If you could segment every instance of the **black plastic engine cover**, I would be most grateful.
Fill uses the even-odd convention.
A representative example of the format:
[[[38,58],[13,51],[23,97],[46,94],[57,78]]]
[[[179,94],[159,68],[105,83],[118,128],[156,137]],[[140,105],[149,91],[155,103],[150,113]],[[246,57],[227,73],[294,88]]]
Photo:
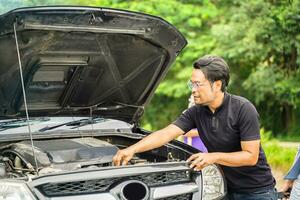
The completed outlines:
[[[35,152],[37,158],[38,164],[44,166],[48,166],[52,164],[58,164],[80,162],[88,162],[93,161],[96,163],[108,163],[112,162],[112,159],[118,150],[116,146],[110,144],[110,143],[93,138],[78,138],[74,139],[65,139],[43,140],[34,140],[34,144]],[[23,142],[16,143],[12,145],[11,149],[19,154],[27,161],[33,163],[34,159],[33,155],[30,141],[21,141]]]

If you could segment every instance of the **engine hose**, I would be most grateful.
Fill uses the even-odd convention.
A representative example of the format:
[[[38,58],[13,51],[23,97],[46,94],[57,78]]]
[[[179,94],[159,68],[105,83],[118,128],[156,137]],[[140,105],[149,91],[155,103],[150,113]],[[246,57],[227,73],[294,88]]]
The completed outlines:
[[[10,153],[14,154],[19,157],[22,161],[23,162],[24,162],[27,168],[33,171],[35,171],[32,165],[30,164],[32,163],[30,163],[26,160],[17,152],[16,151],[7,149],[8,150],[4,150],[2,154],[3,155],[6,153]]]

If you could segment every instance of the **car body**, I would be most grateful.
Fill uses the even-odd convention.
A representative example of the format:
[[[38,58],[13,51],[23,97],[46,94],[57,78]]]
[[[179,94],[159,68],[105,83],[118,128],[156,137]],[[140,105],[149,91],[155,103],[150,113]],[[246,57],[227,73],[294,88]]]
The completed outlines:
[[[128,11],[104,8],[86,7],[35,7],[17,9],[0,16],[0,182],[0,199],[29,200],[41,199],[64,200],[68,199],[111,200],[151,200],[155,199],[176,200],[222,199],[226,192],[226,185],[222,172],[218,166],[211,165],[198,172],[191,170],[185,160],[198,150],[178,141],[173,141],[159,148],[136,155],[127,166],[113,167],[112,158],[118,150],[130,146],[150,133],[138,126],[141,117],[156,88],[177,56],[188,43],[176,28],[159,17]]]

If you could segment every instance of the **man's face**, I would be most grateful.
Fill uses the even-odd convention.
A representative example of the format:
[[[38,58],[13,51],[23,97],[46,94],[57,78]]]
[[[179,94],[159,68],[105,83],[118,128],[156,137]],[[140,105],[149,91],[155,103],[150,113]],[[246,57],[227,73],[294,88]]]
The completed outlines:
[[[193,71],[191,77],[191,82],[193,83],[192,92],[192,96],[193,94],[195,104],[200,105],[209,105],[214,99],[215,101],[216,94],[215,88],[213,83],[212,85],[205,77],[204,73],[199,69],[193,69]]]

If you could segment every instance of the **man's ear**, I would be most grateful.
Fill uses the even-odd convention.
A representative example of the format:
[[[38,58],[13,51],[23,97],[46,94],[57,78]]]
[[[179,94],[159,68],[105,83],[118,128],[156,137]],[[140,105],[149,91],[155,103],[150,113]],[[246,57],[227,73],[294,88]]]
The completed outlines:
[[[222,85],[222,81],[220,80],[218,80],[214,82],[214,87],[216,88],[213,88],[217,91],[221,91]]]

